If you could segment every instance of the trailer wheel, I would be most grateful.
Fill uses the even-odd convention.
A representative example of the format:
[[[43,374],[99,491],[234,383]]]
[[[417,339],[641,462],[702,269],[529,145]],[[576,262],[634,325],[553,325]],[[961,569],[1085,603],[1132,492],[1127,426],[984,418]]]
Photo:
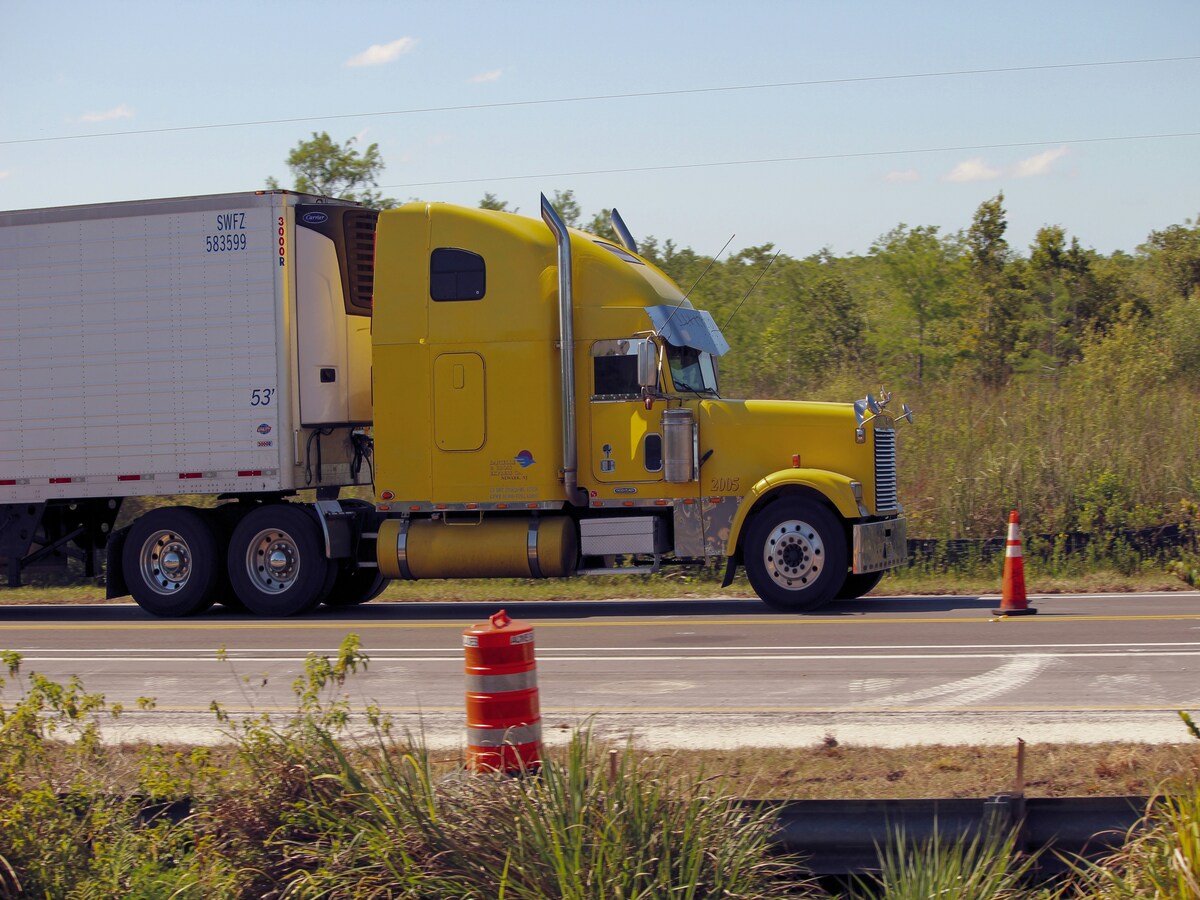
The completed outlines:
[[[314,512],[304,506],[282,503],[260,507],[248,513],[234,529],[228,551],[228,571],[234,591],[249,610],[262,616],[293,616],[309,610],[319,602],[332,564],[325,556],[323,539]]]
[[[858,599],[866,594],[878,585],[884,575],[883,571],[869,573],[849,574],[836,595],[836,599]]]
[[[139,606],[154,615],[164,617],[180,617],[193,615],[209,607],[213,602],[221,574],[222,562],[217,536],[208,518],[198,510],[188,507],[151,509],[131,526],[123,547],[121,559],[122,573],[129,592]]]
[[[808,500],[786,498],[773,503],[757,513],[748,530],[743,556],[748,578],[759,597],[772,608],[788,611],[802,611],[812,609],[831,600],[844,581],[847,564],[847,551],[845,533],[836,517],[823,506]]]
[[[386,587],[390,581],[377,569],[365,568],[341,569],[331,590],[324,600],[325,605],[335,608],[342,608],[364,604],[378,596]]]

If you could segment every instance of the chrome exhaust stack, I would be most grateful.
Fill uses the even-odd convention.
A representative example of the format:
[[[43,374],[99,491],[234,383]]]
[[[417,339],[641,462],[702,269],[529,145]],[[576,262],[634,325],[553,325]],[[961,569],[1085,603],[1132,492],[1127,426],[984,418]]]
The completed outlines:
[[[563,470],[564,486],[568,502],[578,505],[577,490],[577,454],[574,347],[573,322],[572,258],[567,227],[546,196],[541,194],[541,216],[554,236],[557,247],[558,280],[560,321],[559,330],[561,377],[561,399],[563,418]]]

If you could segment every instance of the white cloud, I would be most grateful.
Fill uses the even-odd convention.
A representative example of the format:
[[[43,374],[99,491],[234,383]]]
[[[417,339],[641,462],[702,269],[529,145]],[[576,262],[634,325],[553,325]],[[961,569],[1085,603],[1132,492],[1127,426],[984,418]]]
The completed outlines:
[[[376,44],[353,56],[344,64],[348,67],[362,67],[380,65],[392,62],[402,55],[411,51],[417,42],[415,38],[406,36],[386,44]]]
[[[472,83],[488,83],[497,81],[503,76],[503,69],[496,69],[478,74],[468,80]]]
[[[895,170],[888,173],[885,177],[886,182],[897,184],[914,183],[920,181],[920,173],[915,169],[909,169],[905,170]]]
[[[120,119],[126,119],[133,118],[134,114],[127,104],[123,103],[113,108],[105,111],[84,113],[78,120],[82,123],[97,123]]]
[[[10,177],[11,172],[6,170],[0,170],[0,181]]]
[[[1012,174],[1018,177],[1035,177],[1048,174],[1053,163],[1066,155],[1068,151],[1066,147],[1058,147],[1017,162],[1012,168]]]
[[[961,162],[949,173],[943,177],[945,181],[963,183],[967,182],[988,181],[1000,178],[1003,174],[1002,170],[989,165],[981,158],[975,158]]]
[[[1068,154],[1067,147],[1058,147],[1018,161],[1002,168],[991,165],[981,157],[959,162],[942,180],[963,183],[969,182],[990,181],[1003,177],[1022,178],[1037,177],[1049,174],[1054,163]]]

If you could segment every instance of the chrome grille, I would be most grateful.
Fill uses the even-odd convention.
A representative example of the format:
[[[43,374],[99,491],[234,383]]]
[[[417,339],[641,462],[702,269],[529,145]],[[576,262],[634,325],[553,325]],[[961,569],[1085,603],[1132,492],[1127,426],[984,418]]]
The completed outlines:
[[[895,429],[876,429],[874,433],[875,463],[875,513],[879,514],[897,511],[898,506]]]

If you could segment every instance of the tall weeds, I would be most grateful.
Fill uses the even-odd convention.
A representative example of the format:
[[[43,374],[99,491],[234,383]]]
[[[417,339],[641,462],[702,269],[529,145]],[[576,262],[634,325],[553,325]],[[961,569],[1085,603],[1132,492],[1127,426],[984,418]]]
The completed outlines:
[[[20,657],[5,653],[0,710],[0,897],[89,898],[431,898],[609,900],[805,897],[826,896],[798,875],[798,861],[773,855],[771,812],[752,812],[725,791],[720,779],[678,777],[669,758],[642,759],[631,747],[607,758],[583,731],[561,752],[548,752],[536,777],[479,776],[433,758],[417,741],[396,739],[387,718],[368,708],[366,734],[355,735],[344,682],[370,662],[351,635],[333,660],[311,656],[294,686],[297,708],[288,714],[256,715],[238,723],[221,713],[234,745],[226,752],[148,747],[136,766],[117,771],[98,731],[103,719],[121,710],[75,680],[62,685],[21,671]],[[954,897],[962,900],[1049,897],[1051,892],[1024,884],[1033,860],[1016,853],[1012,834],[910,844],[900,835],[882,852],[879,878],[859,881],[852,896],[879,898]],[[1083,868],[1052,896],[1200,899],[1200,788],[1192,785],[1154,807],[1143,830],[1131,834],[1124,850],[1102,865]],[[186,800],[191,812],[181,819],[167,815],[174,800]]]
[[[858,878],[856,896],[884,900],[928,900],[932,898],[954,898],[958,900],[1004,900],[1032,896],[1023,883],[1036,863],[1036,856],[1022,856],[1016,851],[1016,831],[998,831],[951,839],[938,834],[936,830],[926,842],[909,843],[903,831],[896,832],[890,842],[880,850],[880,873],[875,878]]]
[[[388,719],[368,708],[366,737],[354,737],[343,683],[370,662],[352,634],[332,660],[312,655],[294,685],[297,709],[288,715],[253,715],[241,722],[216,709],[235,745],[222,763],[208,753],[148,748],[120,785],[106,770],[98,719],[113,709],[74,681],[63,687],[32,674],[13,706],[0,705],[0,897],[70,898],[297,898],[320,897],[475,898],[748,898],[783,894],[791,861],[771,856],[772,821],[768,813],[750,813],[711,779],[697,782],[673,776],[667,763],[644,763],[628,748],[610,773],[587,734],[577,734],[563,754],[548,753],[539,774],[519,778],[474,775],[434,762],[418,742],[395,740]],[[163,802],[187,798],[192,812],[180,822],[162,816]],[[10,684],[20,683],[20,659],[8,656]]]

